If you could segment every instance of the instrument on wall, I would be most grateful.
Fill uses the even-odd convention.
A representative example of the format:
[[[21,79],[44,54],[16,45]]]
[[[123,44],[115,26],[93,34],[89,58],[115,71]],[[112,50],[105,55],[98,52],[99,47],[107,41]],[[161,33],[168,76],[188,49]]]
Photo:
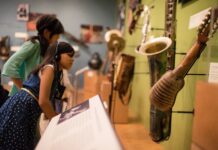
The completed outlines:
[[[138,49],[138,52],[143,54],[147,56],[148,58],[150,73],[150,78],[151,82],[150,83],[151,87],[156,83],[167,70],[172,69],[174,68],[175,54],[175,24],[176,0],[167,0],[166,3],[165,24],[165,34],[164,32],[165,37],[161,37],[150,40],[146,42],[145,43],[146,37],[147,36],[143,36],[144,38],[141,45]],[[166,111],[164,112],[158,109],[151,103],[150,110],[150,135],[153,141],[159,142],[165,140],[169,138],[171,131],[171,110]]]
[[[156,82],[153,82],[151,87],[155,84],[166,71],[174,69],[175,65],[175,61],[176,41],[176,4],[177,0],[166,0],[165,7],[166,10],[165,15],[165,31],[164,36],[169,38],[171,41],[170,47],[169,45],[169,41],[163,43],[166,43],[166,50],[165,54],[161,54],[164,60],[160,61],[165,65],[161,67],[163,68],[158,68],[158,66],[155,67],[159,70],[155,70],[154,72],[158,72],[162,75],[160,76],[159,76],[154,79],[155,75],[153,72],[153,75],[151,70],[151,80]],[[167,111],[162,111],[157,108],[151,103],[150,112],[150,134],[153,140],[158,142],[166,140],[168,140],[170,136],[171,132],[171,126],[172,110],[170,109]],[[157,58],[151,58],[154,59],[159,60],[156,55],[155,57]],[[153,59],[148,62],[152,63]],[[162,49],[161,47],[160,50]],[[152,67],[151,65],[150,68]]]
[[[142,45],[146,42],[147,38],[147,34],[149,30],[150,22],[150,10],[154,8],[154,5],[151,5],[150,7],[146,5],[143,5],[143,10],[144,20],[143,24],[144,22],[142,29],[142,35],[143,35],[141,43],[138,47],[137,45],[136,52],[138,52],[141,46]]]
[[[110,62],[109,67],[109,69],[107,73],[108,78],[111,83],[111,92],[109,98],[109,114],[111,114],[112,109],[112,105],[114,89],[114,78],[116,69],[116,65],[115,60],[116,58],[123,49],[124,49],[125,45],[125,41],[122,37],[122,35],[120,31],[115,29],[113,29],[106,32],[105,36],[105,40],[107,43],[108,52],[108,56],[107,60]]]
[[[1,60],[6,61],[10,56],[10,40],[9,36],[2,36],[4,37],[0,37],[0,59],[3,59]]]
[[[156,83],[167,70],[167,52],[170,48],[171,50],[172,41],[170,38],[166,37],[159,37],[150,40],[143,44],[141,46],[138,51],[140,53],[143,55],[147,56],[149,64],[150,76],[150,83],[151,87]],[[167,111],[168,112],[163,112],[158,109],[152,104],[151,103],[150,110],[150,135],[153,141],[159,142],[160,141],[168,139],[171,129],[171,110]]]
[[[105,33],[105,40],[107,43],[107,49],[108,47],[106,61],[105,60],[102,69],[104,74],[105,73],[106,73],[110,81],[112,81],[113,67],[113,63],[115,62],[115,58],[123,49],[125,45],[125,42],[120,31],[116,29],[111,29]]]
[[[133,76],[135,60],[135,57],[127,54],[122,53],[119,58],[118,60],[116,69],[114,77],[114,88],[117,92],[118,91],[119,96],[123,104],[128,104],[130,99],[131,94],[130,89],[130,84],[132,80]]]
[[[172,41],[171,50],[170,48],[167,52],[168,61],[167,62],[167,69],[170,70],[174,69],[175,65],[175,59],[176,43],[176,0],[167,0],[165,8],[166,8],[165,19],[165,31],[164,35],[165,37],[169,37]]]
[[[136,7],[136,9],[132,16],[130,24],[128,30],[130,35],[133,34],[134,30],[135,32],[136,25],[142,12],[144,11],[144,5],[140,4],[139,3]]]
[[[143,21],[144,24],[142,28],[142,35],[143,35],[141,43],[142,43],[142,44],[146,42],[147,38],[147,35],[150,30],[150,10],[154,8],[154,7],[153,3],[150,7],[146,5],[144,5],[143,13],[144,19],[144,23]]]
[[[154,106],[163,111],[167,111],[171,109],[174,105],[177,94],[182,88],[184,85],[184,78],[193,65],[200,56],[200,55],[205,48],[206,46],[207,41],[211,38],[216,31],[218,27],[218,6],[217,8],[211,9],[208,13],[200,26],[198,30],[198,37],[196,41],[192,47],[188,52],[182,61],[174,70],[170,70],[166,72],[154,86],[152,87],[150,95],[151,102]]]
[[[125,46],[125,42],[123,38],[115,34],[111,34],[109,42],[107,44],[109,50],[114,52],[115,56],[117,54],[122,50],[123,50],[124,46]]]
[[[123,33],[124,33],[125,25],[125,13],[126,9],[125,4],[126,6],[126,0],[121,0],[119,3],[118,10],[119,16],[117,22],[117,26],[116,24],[117,28],[118,29]]]

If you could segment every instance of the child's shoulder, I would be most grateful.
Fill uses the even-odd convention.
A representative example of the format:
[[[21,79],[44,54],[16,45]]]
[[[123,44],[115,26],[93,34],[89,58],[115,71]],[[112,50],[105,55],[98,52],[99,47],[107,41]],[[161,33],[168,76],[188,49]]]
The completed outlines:
[[[27,40],[26,43],[25,41],[23,45],[40,45],[39,41],[38,40],[34,40],[36,41],[34,42],[30,40]]]
[[[47,64],[45,65],[40,69],[38,73],[39,77],[41,77],[43,71],[49,68],[52,68],[50,69],[54,70],[54,65],[52,64]]]
[[[54,69],[54,65],[52,64],[47,64],[43,66],[43,69],[49,67]]]
[[[25,51],[29,51],[27,50],[31,51],[35,51],[35,50],[40,48],[40,43],[36,41],[37,42],[31,42],[33,41],[29,40],[25,42],[24,42],[21,48],[22,49]]]

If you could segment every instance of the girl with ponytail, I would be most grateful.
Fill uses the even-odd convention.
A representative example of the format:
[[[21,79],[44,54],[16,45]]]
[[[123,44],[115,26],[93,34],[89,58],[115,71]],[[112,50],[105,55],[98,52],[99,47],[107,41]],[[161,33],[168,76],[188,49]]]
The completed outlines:
[[[32,70],[34,68],[39,64],[40,64],[44,56],[49,45],[55,42],[59,39],[60,34],[64,33],[64,28],[62,24],[57,18],[52,15],[43,15],[36,21],[37,36],[33,36],[24,43],[18,51],[11,56],[3,66],[2,75],[9,77],[13,82],[14,83],[9,94],[9,96],[11,96],[21,89],[23,81],[24,81],[28,78],[27,77]]]

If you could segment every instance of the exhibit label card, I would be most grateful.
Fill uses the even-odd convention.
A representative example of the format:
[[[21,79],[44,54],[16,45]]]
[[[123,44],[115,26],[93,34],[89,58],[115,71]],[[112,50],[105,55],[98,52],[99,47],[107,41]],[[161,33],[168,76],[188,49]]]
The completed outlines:
[[[213,83],[218,83],[218,63],[213,63],[215,62],[211,63],[210,64],[209,75],[208,82]]]

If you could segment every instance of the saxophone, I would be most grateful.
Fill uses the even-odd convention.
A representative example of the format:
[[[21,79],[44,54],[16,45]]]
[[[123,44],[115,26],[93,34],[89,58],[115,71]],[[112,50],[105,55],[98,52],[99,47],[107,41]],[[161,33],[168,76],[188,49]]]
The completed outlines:
[[[147,56],[149,64],[150,76],[150,86],[152,87],[161,77],[165,72],[174,68],[175,56],[175,26],[176,0],[167,0],[166,3],[165,25],[165,37],[161,37],[150,40],[146,42],[143,40],[144,41],[139,48],[138,51],[140,53]],[[151,102],[150,109],[150,135],[153,141],[158,142],[168,139],[170,135],[171,131],[171,112],[173,111],[169,110],[164,112],[160,110],[154,105]],[[146,38],[145,34],[144,36],[144,40]]]
[[[138,50],[138,53],[147,56],[149,64],[150,76],[150,83],[151,87],[156,83],[167,70],[167,65],[168,61],[167,54],[169,50],[171,50],[172,45],[172,41],[170,38],[166,37],[157,37],[159,38],[155,38],[148,41],[144,44],[142,44]],[[171,110],[164,112],[158,109],[151,102],[150,109],[150,135],[153,141],[157,142],[168,139],[170,135],[171,127]]]

